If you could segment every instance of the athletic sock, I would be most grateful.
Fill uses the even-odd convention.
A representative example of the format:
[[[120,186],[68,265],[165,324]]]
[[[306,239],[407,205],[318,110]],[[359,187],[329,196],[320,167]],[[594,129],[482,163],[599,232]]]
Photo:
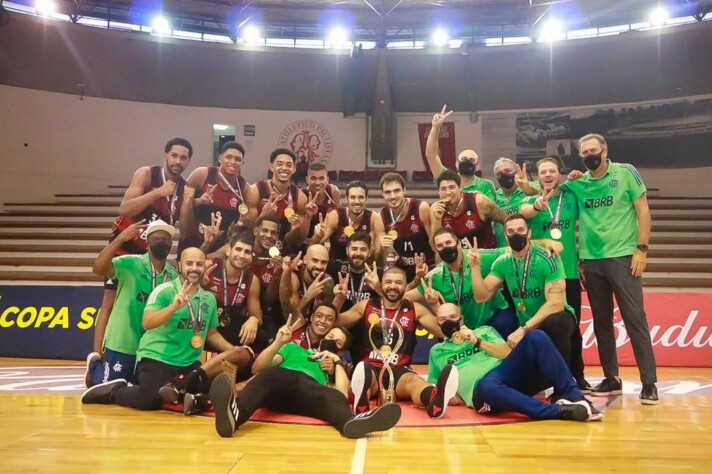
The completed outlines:
[[[420,398],[421,404],[426,407],[428,406],[434,390],[435,390],[435,386],[429,385],[421,391],[419,396]]]

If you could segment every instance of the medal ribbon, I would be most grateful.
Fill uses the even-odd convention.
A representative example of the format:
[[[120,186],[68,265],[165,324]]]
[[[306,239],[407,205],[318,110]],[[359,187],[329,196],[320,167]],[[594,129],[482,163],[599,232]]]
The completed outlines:
[[[561,207],[562,205],[563,192],[559,191],[559,197],[555,215],[553,214],[551,208],[547,205],[547,210],[551,218],[551,228],[557,228],[559,227]]]
[[[232,185],[224,175],[220,169],[218,169],[218,173],[220,177],[223,182],[229,189],[234,195],[240,199],[240,203],[244,203],[244,199],[239,184],[239,180],[236,180],[236,184],[237,188],[233,187]]]
[[[520,291],[519,298],[520,304],[524,305],[523,299],[525,298],[522,296],[526,291],[526,286],[528,275],[528,270],[530,262],[531,256],[531,247],[527,254],[523,270],[522,279],[520,283],[518,266],[516,257],[512,254],[512,259],[515,271],[515,278]]]
[[[200,324],[202,321],[202,314],[203,310],[202,305],[202,293],[199,287],[197,291],[198,299],[198,314],[196,319],[192,304],[192,297],[187,304],[193,329],[194,336],[200,334],[201,329]]]
[[[155,289],[156,285],[157,277],[157,272],[153,264],[149,258],[149,261],[151,269],[151,286],[152,290]],[[162,283],[165,283],[167,278],[167,274],[164,268],[163,279]]]
[[[394,315],[390,320],[391,324],[390,323],[390,327],[386,327],[386,323],[390,319],[386,317],[386,312],[382,299],[381,302],[381,313],[380,322],[382,333],[386,335],[386,337],[383,342],[385,343],[385,340],[391,340],[391,333],[394,326],[402,305],[402,301]]]
[[[391,224],[391,229],[394,229],[397,223],[401,218],[406,209],[410,208],[409,207],[410,202],[410,198],[409,198],[404,201],[404,203],[403,208],[396,218],[394,218],[393,211],[390,207],[389,211],[392,223]]]
[[[461,303],[461,297],[462,295],[464,266],[461,263],[461,267],[459,271],[459,285],[457,289],[456,287],[452,271],[449,271],[449,277],[452,289],[457,299],[457,304],[460,305]]]
[[[227,273],[224,265],[222,270],[223,278],[223,305],[227,310],[228,304],[228,284]],[[237,298],[239,294],[241,285],[243,280],[245,270],[243,269],[241,272],[239,280],[237,283],[236,290],[233,296],[230,306],[235,305]]]
[[[173,226],[176,204],[178,196],[177,189],[178,183],[176,183],[176,191],[171,197],[167,196],[165,197],[169,207],[169,223]],[[161,169],[163,185],[166,183],[165,169],[163,166]]]

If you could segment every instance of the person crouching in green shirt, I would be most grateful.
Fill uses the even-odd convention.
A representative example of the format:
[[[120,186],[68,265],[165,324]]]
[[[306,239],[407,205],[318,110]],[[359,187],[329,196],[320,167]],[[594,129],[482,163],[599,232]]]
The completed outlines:
[[[521,327],[508,336],[507,342],[513,349],[529,331],[538,328],[548,335],[566,363],[570,368],[571,334],[575,328],[575,318],[573,309],[566,303],[564,273],[560,256],[551,257],[544,248],[530,242],[531,233],[526,220],[521,214],[516,214],[505,220],[505,232],[512,252],[501,256],[494,262],[490,273],[485,279],[481,277],[479,254],[471,251],[468,255],[472,269],[472,281],[475,298],[478,302],[485,301],[491,298],[505,281],[511,292]]]
[[[154,410],[160,408],[162,401],[159,390],[165,383],[180,375],[200,367],[199,358],[203,351],[206,340],[215,348],[222,352],[233,348],[216,329],[218,325],[216,300],[213,294],[200,288],[200,284],[206,273],[206,256],[199,248],[188,248],[182,252],[179,263],[180,277],[157,286],[150,296],[143,314],[142,323],[146,332],[141,338],[136,355],[136,384],[129,387],[125,379],[118,379],[91,387],[81,397],[82,403],[116,404],[142,410]],[[201,387],[200,391],[207,391],[210,387]]]
[[[492,327],[484,326],[472,330],[463,325],[463,320],[459,307],[447,302],[439,307],[436,315],[438,323],[446,337],[445,341],[435,345],[430,349],[428,381],[437,380],[441,372],[450,364],[456,365],[459,375],[457,395],[465,405],[482,413],[518,412],[534,419],[558,419],[576,421],[597,421],[603,419],[603,413],[598,410],[583,396],[567,366],[547,335],[536,329],[527,332],[512,350]],[[531,397],[538,391],[535,387],[541,377],[550,380],[560,397],[557,403],[546,403]]]

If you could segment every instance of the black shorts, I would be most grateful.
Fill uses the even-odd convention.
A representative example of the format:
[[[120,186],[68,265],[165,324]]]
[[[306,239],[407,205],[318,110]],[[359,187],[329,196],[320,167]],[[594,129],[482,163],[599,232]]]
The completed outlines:
[[[373,371],[374,377],[379,383],[379,387],[388,387],[390,378],[390,373],[386,370],[384,370],[383,377],[382,381],[380,380],[381,368],[373,365],[367,362],[363,362],[367,368],[370,367]],[[400,378],[409,373],[415,374],[415,371],[408,365],[403,366],[390,366],[393,373],[394,383],[393,382],[394,391],[397,386]]]
[[[248,364],[244,367],[239,370],[236,375],[236,381],[239,382],[245,381],[252,377],[252,366],[256,357],[255,353],[250,346],[239,346],[246,348],[250,355],[250,360]],[[209,352],[219,353],[220,352],[207,341],[205,341],[204,351]]]

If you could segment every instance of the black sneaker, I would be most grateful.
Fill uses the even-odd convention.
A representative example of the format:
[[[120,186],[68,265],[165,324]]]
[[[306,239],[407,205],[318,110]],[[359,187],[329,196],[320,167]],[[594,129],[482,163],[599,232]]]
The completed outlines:
[[[185,395],[185,390],[183,384],[184,375],[181,375],[176,379],[172,381],[168,382],[159,389],[159,394],[165,403],[177,404],[181,396]]]
[[[359,414],[345,423],[342,433],[344,437],[352,439],[361,438],[372,432],[385,431],[396,425],[400,418],[401,414],[401,410],[400,406],[394,403],[387,403],[376,408],[376,409]]]
[[[601,421],[604,417],[604,413],[599,410],[587,399],[583,399],[573,403],[582,405],[586,407],[589,415],[587,421]]]
[[[577,385],[582,393],[586,395],[591,394],[593,390],[593,388],[588,381],[584,378],[581,378],[576,380]]]
[[[231,437],[237,429],[237,420],[239,412],[236,399],[233,393],[232,382],[229,375],[225,373],[220,373],[211,384],[210,393],[210,397],[215,413],[215,424],[216,430],[221,437]]]
[[[603,396],[620,395],[623,393],[622,388],[622,381],[614,378],[605,378],[603,381],[592,389],[590,394],[594,396]]]
[[[640,402],[645,405],[655,405],[659,404],[659,400],[658,393],[655,383],[643,383],[642,389],[639,396]]]
[[[348,400],[352,413],[356,415],[370,411],[369,395],[368,393],[372,382],[372,371],[366,368],[365,363],[361,362],[356,365],[353,373],[349,388]]]
[[[547,397],[547,401],[551,404],[553,404],[557,403],[564,398],[563,397],[560,393],[554,391]]]
[[[212,406],[209,399],[207,395],[199,393],[198,394],[186,393],[183,399],[183,413],[187,416],[205,412],[209,410]]]
[[[589,410],[581,404],[572,402],[565,399],[559,399],[556,404],[559,405],[559,411],[561,419],[572,421],[587,421],[589,417]]]
[[[84,376],[85,385],[88,389],[94,385],[91,381],[90,376],[90,372],[93,365],[97,363],[101,362],[102,358],[98,352],[92,352],[87,356],[86,361],[86,368]]]
[[[116,390],[122,387],[126,387],[128,384],[125,379],[117,379],[107,382],[95,385],[88,389],[82,394],[81,399],[82,404],[110,404],[114,403],[114,394]]]
[[[427,407],[427,413],[432,418],[440,418],[446,413],[447,404],[452,397],[456,394],[459,382],[459,374],[457,368],[452,364],[446,364],[438,378],[437,383],[431,395],[430,401]]]

